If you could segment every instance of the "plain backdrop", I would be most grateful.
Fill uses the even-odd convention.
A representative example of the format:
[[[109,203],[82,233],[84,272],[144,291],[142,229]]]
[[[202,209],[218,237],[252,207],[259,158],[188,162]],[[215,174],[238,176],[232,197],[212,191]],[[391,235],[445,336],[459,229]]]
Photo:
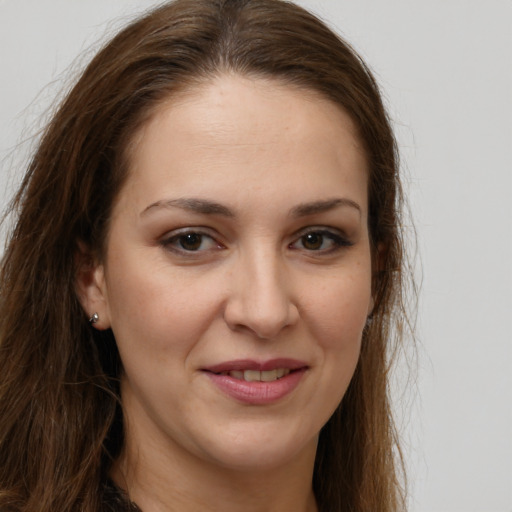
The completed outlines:
[[[351,42],[372,67],[382,87],[398,137],[406,183],[416,227],[423,279],[418,322],[419,363],[415,378],[398,384],[413,391],[404,407],[410,411],[400,421],[409,471],[411,512],[512,512],[512,338],[510,325],[512,303],[512,2],[505,0],[306,0],[300,3],[312,9]],[[69,83],[69,76],[82,67],[90,50],[143,10],[157,4],[149,0],[0,0],[0,200],[4,207],[21,175],[22,162],[30,148],[31,139],[56,94]],[[399,388],[397,410],[403,414],[402,393]]]

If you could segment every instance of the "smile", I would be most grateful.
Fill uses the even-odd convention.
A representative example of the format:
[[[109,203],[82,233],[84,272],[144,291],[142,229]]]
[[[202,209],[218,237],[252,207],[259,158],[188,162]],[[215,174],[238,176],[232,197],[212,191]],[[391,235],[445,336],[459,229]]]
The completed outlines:
[[[252,370],[244,370],[246,371],[236,370],[228,371],[220,373],[220,375],[227,375],[238,380],[243,380],[247,382],[271,382],[280,379],[288,374],[292,371],[288,368],[279,368],[277,369],[264,371]]]
[[[224,395],[236,401],[250,405],[264,405],[277,402],[289,395],[299,386],[309,367],[305,362],[292,359],[283,358],[259,362],[252,360],[235,360],[222,363],[203,369],[203,371],[215,388]]]

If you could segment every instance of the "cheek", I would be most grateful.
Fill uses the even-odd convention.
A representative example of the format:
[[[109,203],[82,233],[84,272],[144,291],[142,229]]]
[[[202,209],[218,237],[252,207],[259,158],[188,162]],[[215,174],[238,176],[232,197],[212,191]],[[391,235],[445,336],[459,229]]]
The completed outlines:
[[[331,281],[319,291],[315,301],[311,302],[310,312],[312,319],[309,323],[314,332],[322,368],[321,382],[325,391],[322,395],[321,406],[331,414],[341,401],[353,375],[360,355],[361,341],[371,299],[371,272],[354,273]]]
[[[214,283],[201,277],[184,279],[183,273],[173,272],[167,267],[151,265],[146,268],[134,261],[120,262],[109,275],[108,286],[111,323],[120,351],[128,354],[133,358],[132,354],[136,353],[138,357],[147,358],[156,351],[162,359],[168,357],[174,361],[178,352],[186,353],[198,338],[200,332],[208,326],[219,310],[215,305],[220,301],[214,297],[216,288]]]
[[[359,345],[362,332],[365,325],[371,302],[371,283],[370,272],[355,272],[349,275],[333,278],[321,288],[317,292],[310,302],[309,311],[312,318],[310,324],[314,326],[318,333],[316,337],[321,345],[330,350],[342,349],[348,345]]]
[[[116,298],[112,297],[112,329],[115,337],[123,367],[124,397],[130,396],[138,398],[134,399],[156,423],[160,423],[162,414],[161,407],[163,403],[186,416],[186,404],[177,398],[186,395],[191,385],[190,370],[190,355],[197,346],[212,314],[212,305],[204,294],[199,294],[193,285],[182,287],[178,277],[155,271],[151,274],[131,274],[130,279],[114,279],[112,275],[111,288],[115,290]]]

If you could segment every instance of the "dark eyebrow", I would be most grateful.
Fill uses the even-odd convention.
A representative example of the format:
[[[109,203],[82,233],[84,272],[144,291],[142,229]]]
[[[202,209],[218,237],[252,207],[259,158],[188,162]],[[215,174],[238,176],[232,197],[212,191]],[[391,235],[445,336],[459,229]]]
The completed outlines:
[[[140,215],[143,216],[152,209],[161,208],[172,208],[174,207],[201,214],[208,214],[219,215],[232,218],[235,217],[234,213],[227,207],[221,204],[209,200],[193,198],[179,198],[177,199],[161,200],[151,204],[142,211]]]
[[[346,198],[334,198],[330,199],[301,204],[293,208],[290,213],[294,217],[302,217],[325,212],[338,207],[348,207],[356,209],[361,215],[361,207],[353,200]]]
[[[141,217],[153,209],[166,208],[178,208],[201,214],[219,215],[231,218],[235,217],[234,212],[224,205],[210,200],[194,198],[179,198],[173,199],[161,200],[151,204],[141,212]],[[355,202],[347,198],[332,198],[334,199],[323,200],[300,204],[292,209],[290,213],[292,217],[303,217],[325,212],[340,207],[350,207],[355,209],[361,214],[361,207]]]

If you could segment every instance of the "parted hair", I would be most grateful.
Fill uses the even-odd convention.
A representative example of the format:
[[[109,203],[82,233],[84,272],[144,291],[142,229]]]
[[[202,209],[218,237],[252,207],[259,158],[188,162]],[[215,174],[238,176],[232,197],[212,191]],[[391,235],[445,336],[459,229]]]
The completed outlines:
[[[339,407],[320,433],[313,483],[319,509],[324,512],[395,512],[404,508],[403,472],[398,441],[390,407],[388,377],[404,319],[404,251],[401,228],[402,199],[396,145],[377,85],[367,66],[352,48],[316,17],[295,4],[280,0],[177,0],[158,7],[127,26],[97,53],[55,112],[43,134],[10,207],[16,219],[6,244],[0,274],[0,511],[4,512],[93,512],[130,509],[122,500],[108,500],[108,473],[123,444],[123,421],[118,379],[123,371],[112,332],[92,330],[76,296],[77,244],[84,243],[101,259],[104,254],[112,206],[129,172],[131,140],[162,101],[227,72],[249,77],[272,79],[321,94],[344,109],[355,122],[368,162],[369,229],[373,256],[373,290],[375,305],[371,322],[364,329],[360,358],[352,381]]]

